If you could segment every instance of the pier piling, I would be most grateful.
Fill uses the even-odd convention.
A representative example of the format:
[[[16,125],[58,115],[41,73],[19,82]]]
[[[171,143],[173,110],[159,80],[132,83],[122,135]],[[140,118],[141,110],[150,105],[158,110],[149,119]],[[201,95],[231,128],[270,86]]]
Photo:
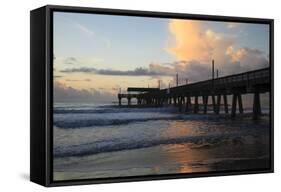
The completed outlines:
[[[242,95],[247,94],[253,94],[253,119],[258,119],[261,115],[261,105],[260,94],[270,92],[270,68],[265,68],[248,72],[221,77],[214,78],[214,61],[212,61],[212,79],[193,83],[187,83],[184,85],[179,85],[177,74],[177,86],[162,89],[158,88],[134,87],[130,87],[127,89],[128,93],[118,93],[118,105],[121,106],[123,98],[128,100],[128,106],[132,105],[131,98],[137,98],[137,106],[160,107],[168,105],[174,105],[181,112],[188,112],[199,113],[199,99],[200,96],[200,105],[202,97],[202,113],[207,115],[208,109],[208,98],[211,97],[212,107],[214,113],[219,115],[222,99],[223,99],[224,110],[225,114],[231,113],[231,117],[236,117],[236,108],[238,108],[240,114],[244,113],[243,104],[243,99]],[[227,97],[232,95],[232,100],[231,111],[229,111]],[[132,92],[139,92],[137,93],[129,93]]]
[[[216,110],[216,114],[219,114],[220,110],[221,99],[221,95],[218,95],[217,98],[217,102],[216,106],[217,104]]]
[[[227,95],[224,94],[223,97],[224,101],[224,105],[225,113],[228,114],[228,108]]]
[[[203,103],[204,107],[203,112],[205,114],[207,114],[208,104],[208,95],[204,96],[202,96]]]
[[[197,114],[199,110],[198,97],[199,96],[195,96],[194,99],[194,113]]]
[[[256,120],[260,118],[261,112],[260,97],[260,96],[259,92],[255,92],[254,95],[253,110],[253,119]]]
[[[242,114],[243,113],[243,109],[242,98],[241,94],[239,94],[237,95],[239,108],[239,113]]]
[[[231,113],[231,117],[235,117],[236,115],[236,110],[237,98],[237,94],[235,94],[237,93],[233,94],[232,103]]]
[[[213,108],[213,112],[216,113],[216,104],[215,95],[212,95],[212,102]]]

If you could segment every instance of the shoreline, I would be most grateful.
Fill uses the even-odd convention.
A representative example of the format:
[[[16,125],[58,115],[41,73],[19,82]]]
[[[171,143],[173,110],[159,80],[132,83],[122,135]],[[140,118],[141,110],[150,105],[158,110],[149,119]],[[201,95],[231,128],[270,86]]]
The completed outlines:
[[[256,154],[257,150],[263,150],[267,147],[256,146],[252,144],[243,145],[239,144],[232,146],[227,145],[214,147],[192,148],[190,144],[171,144],[167,145],[160,145],[147,148],[137,149],[90,155],[82,158],[78,157],[66,158],[69,160],[61,164],[65,159],[61,158],[54,159],[54,180],[64,180],[94,178],[121,177],[132,176],[140,176],[166,174],[189,173],[196,173],[214,171],[224,171],[241,170],[265,168],[269,167],[270,163],[269,155],[263,152],[258,155]],[[240,150],[243,149],[239,157],[236,157],[237,150]],[[61,166],[63,168],[58,168],[57,166]],[[245,154],[245,150],[250,152],[246,153]]]
[[[140,109],[119,109],[117,105],[115,110],[109,106],[99,106],[96,111],[86,106],[85,109],[78,108],[80,114],[76,115],[75,109],[70,108],[68,113],[56,114],[56,121],[72,124],[79,123],[73,129],[61,128],[55,128],[55,140],[53,152],[67,155],[59,157],[54,157],[53,165],[54,179],[59,180],[84,179],[118,177],[184,173],[192,173],[217,171],[267,168],[270,162],[269,152],[270,142],[269,116],[265,114],[260,120],[255,121],[251,120],[251,113],[237,114],[235,119],[222,113],[218,115],[213,113],[203,114],[189,114],[179,113],[175,107],[166,108]],[[129,124],[120,120],[132,120]],[[89,123],[81,126],[81,121]],[[148,120],[152,118],[160,120]],[[97,121],[101,125],[96,125]],[[172,114],[163,114],[167,112]]]

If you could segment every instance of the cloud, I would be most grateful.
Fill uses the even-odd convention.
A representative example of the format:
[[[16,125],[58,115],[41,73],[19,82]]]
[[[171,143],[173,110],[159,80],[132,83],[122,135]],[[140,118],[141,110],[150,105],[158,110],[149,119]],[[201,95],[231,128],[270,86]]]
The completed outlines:
[[[246,47],[239,48],[235,43],[235,39],[218,33],[210,29],[205,29],[203,26],[203,22],[186,20],[173,20],[175,19],[169,21],[169,31],[174,41],[174,43],[167,48],[168,53],[169,53],[181,62],[174,62],[169,65],[171,68],[194,81],[199,80],[206,77],[210,77],[211,71],[211,61],[215,59],[215,67],[219,70],[221,75],[228,75],[257,69],[269,66],[268,58],[265,53],[259,50]],[[233,29],[233,26],[237,27],[236,23],[229,23]],[[159,70],[163,70],[163,68],[159,66]]]
[[[66,79],[66,81],[71,82],[89,82],[92,80],[90,79],[86,78],[88,79]]]
[[[163,63],[155,64],[157,63],[150,64],[150,69],[154,71],[158,71],[164,74],[174,77],[174,81],[171,83],[175,83],[175,78],[177,73],[179,75],[180,81],[185,83],[185,82],[187,78],[189,82],[193,82],[198,81],[209,79],[211,78],[211,66],[206,64],[203,64],[199,62],[194,60],[190,61],[186,61],[180,60],[182,61],[177,61],[169,63],[167,63],[161,64]]]
[[[83,80],[89,82],[92,81],[91,79],[87,78]]]
[[[169,25],[169,30],[171,34],[175,41],[174,46],[168,48],[168,52],[175,56],[179,60],[195,60],[205,61],[210,60],[212,52],[212,47],[211,43],[220,37],[216,36],[211,30],[204,32],[202,27],[198,21],[186,20],[170,20]]]
[[[227,28],[231,29],[236,28],[241,24],[237,23],[229,22],[225,25],[227,25]]]
[[[257,49],[243,48],[241,48],[235,51],[231,45],[226,51],[226,55],[227,55],[230,57],[231,61],[231,63],[235,64],[240,64],[240,67],[245,68],[245,70],[254,70],[254,69],[268,66],[269,62],[267,57],[265,56],[264,56],[263,52]]]
[[[195,82],[210,79],[212,74],[211,62],[201,62],[197,60],[179,60],[179,61],[160,63],[156,63],[156,62],[149,64],[148,68],[137,68],[133,70],[122,71],[118,70],[106,69],[99,69],[87,67],[73,68],[69,68],[59,71],[62,73],[82,73],[95,74],[117,76],[150,76],[153,78],[158,78],[158,79],[162,76],[169,76],[174,77],[177,73],[181,79],[188,79],[189,82]],[[237,50],[230,46],[222,53],[217,54],[224,54],[223,58],[222,58],[225,62],[216,63],[215,66],[219,71],[219,76],[223,76],[235,74],[251,70],[255,70],[261,68],[268,67],[268,60],[261,51],[254,49],[245,48],[241,48]]]
[[[57,102],[111,102],[116,100],[116,95],[113,95],[108,92],[102,91],[104,92],[99,91],[95,89],[86,90],[86,89],[79,90],[63,84],[58,82],[55,82],[54,85],[54,101]]]
[[[85,26],[79,23],[74,23],[74,26],[79,29],[87,35],[90,36],[94,36],[95,33],[91,30]]]
[[[88,27],[86,27],[86,26],[76,22],[75,21],[74,26],[77,28],[89,37],[91,38],[94,37],[97,39],[101,40],[104,44],[106,48],[111,48],[111,41],[108,39],[100,35],[98,35],[92,30]]]
[[[99,69],[88,67],[74,68],[70,68],[62,70],[59,72],[66,73],[79,73],[77,72],[84,73],[89,73],[105,75],[120,76],[165,76],[170,75],[170,73],[158,70],[157,71],[153,70],[153,64],[149,69],[140,67],[133,70],[129,70],[125,71],[108,69]]]
[[[129,70],[99,69],[91,67],[87,67],[67,68],[59,71],[62,73],[84,73],[117,76],[148,76],[159,79],[163,76],[175,77],[178,73],[181,80],[187,78],[190,82],[194,82],[209,79],[211,78],[211,61],[215,59],[215,68],[219,70],[219,76],[224,76],[261,68],[269,66],[269,60],[267,55],[260,50],[247,47],[238,47],[233,36],[227,36],[218,33],[210,29],[205,28],[202,21],[178,20],[173,19],[169,21],[168,29],[172,38],[175,41],[165,50],[175,58],[175,62],[169,62],[159,63],[155,62],[151,63],[146,67],[141,67]],[[76,61],[70,58],[67,60],[72,62]],[[232,24],[236,25],[236,23],[228,23]]]
[[[67,64],[76,64],[77,63],[77,59],[74,57],[68,57],[64,59],[64,63]]]
[[[225,63],[228,59],[225,53],[226,49],[230,46],[234,46],[235,42],[233,38],[227,38],[220,34],[210,29],[204,29],[202,22],[197,21],[185,20],[170,20],[169,25],[169,30],[171,35],[174,40],[174,44],[167,49],[169,53],[173,55],[176,59],[181,60],[190,61],[195,60],[201,63],[210,63],[211,59],[215,59],[217,63]]]

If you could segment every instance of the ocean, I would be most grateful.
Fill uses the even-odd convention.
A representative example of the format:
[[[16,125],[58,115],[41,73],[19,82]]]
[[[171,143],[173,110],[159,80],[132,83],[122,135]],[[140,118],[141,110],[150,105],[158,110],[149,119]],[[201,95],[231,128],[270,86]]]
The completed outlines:
[[[84,179],[137,176],[167,174],[243,170],[268,168],[270,164],[270,124],[268,115],[263,115],[261,119],[256,121],[252,120],[250,115],[239,116],[234,119],[229,118],[223,114],[215,116],[210,110],[207,115],[199,114],[189,114],[179,113],[176,107],[151,108],[119,107],[114,104],[79,104],[55,103],[53,113],[53,177],[55,181],[63,180]],[[246,114],[250,111],[245,110]]]

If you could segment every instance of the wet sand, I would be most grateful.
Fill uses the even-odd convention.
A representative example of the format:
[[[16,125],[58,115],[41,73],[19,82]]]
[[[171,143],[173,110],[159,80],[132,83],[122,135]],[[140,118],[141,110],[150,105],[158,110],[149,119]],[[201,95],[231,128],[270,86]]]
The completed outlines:
[[[262,138],[252,138],[248,137],[246,142],[232,140],[230,144],[226,140],[223,146],[220,142],[220,144],[205,145],[195,144],[176,144],[162,145],[140,149],[128,150],[92,155],[81,157],[69,157],[66,159],[56,158],[54,161],[54,166],[55,170],[54,175],[54,180],[67,180],[78,179],[101,178],[135,176],[182,173],[194,173],[212,171],[243,170],[265,168],[269,168],[270,163],[269,154],[268,138],[260,140]]]

